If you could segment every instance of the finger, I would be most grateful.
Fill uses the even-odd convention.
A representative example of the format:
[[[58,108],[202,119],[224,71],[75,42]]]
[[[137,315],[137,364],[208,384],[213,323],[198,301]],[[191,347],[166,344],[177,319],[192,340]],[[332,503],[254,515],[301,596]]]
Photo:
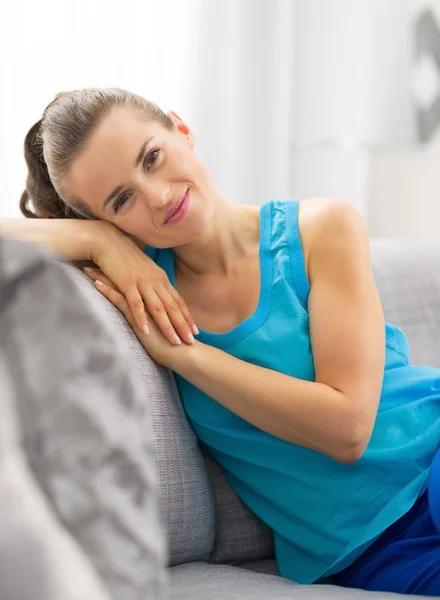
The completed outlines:
[[[135,322],[140,331],[147,334],[149,333],[148,322],[146,314],[145,306],[142,298],[137,288],[138,287],[131,287],[125,295],[126,300],[129,306],[133,316]]]
[[[88,272],[87,274],[92,280],[96,281],[98,280],[104,284],[118,291],[116,287],[99,269],[94,269],[93,272]]]
[[[83,270],[85,273],[87,275],[92,278],[98,274],[100,274],[103,272],[97,267],[84,267]]]
[[[122,294],[111,286],[108,285],[99,280],[95,280],[95,285],[99,290],[115,307],[119,309],[121,313],[125,316],[127,320],[132,319],[132,315],[127,301],[123,294]]]
[[[170,287],[167,289],[177,304],[182,315],[187,324],[191,331],[194,335],[198,335],[199,331],[184,300],[173,286],[170,283]]]
[[[143,297],[145,305],[149,313],[152,317],[165,337],[174,345],[179,345],[181,341],[174,327],[171,323],[162,301],[161,300],[153,288],[149,287],[143,289]]]
[[[166,287],[161,287],[156,292],[163,304],[166,312],[171,323],[182,340],[190,344],[194,342],[193,332],[182,314],[181,307],[171,293],[167,289]]]
[[[134,322],[141,332],[148,334],[149,332],[148,324],[144,305],[141,296],[135,287],[127,292],[126,298],[131,311],[130,316],[134,316]],[[92,279],[96,282],[98,280],[111,288],[115,290],[116,288],[113,284],[102,272],[99,268],[84,268],[84,272]]]

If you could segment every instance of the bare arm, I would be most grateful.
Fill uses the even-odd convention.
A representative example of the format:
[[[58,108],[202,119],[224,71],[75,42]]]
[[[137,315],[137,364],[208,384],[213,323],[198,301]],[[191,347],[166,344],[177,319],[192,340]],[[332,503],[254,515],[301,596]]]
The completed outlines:
[[[192,332],[196,333],[194,321],[184,301],[171,284],[165,272],[152,261],[143,251],[145,244],[132,236],[127,235],[109,222],[97,220],[1,218],[0,223],[0,235],[18,238],[39,245],[80,268],[87,266],[97,266],[109,279],[126,297],[140,330],[148,329],[146,311],[153,317],[165,337],[173,344],[180,343],[180,339],[191,344],[194,340]]]
[[[15,218],[0,218],[0,235],[18,238],[38,245],[53,252],[59,256],[69,261],[95,261],[95,253],[99,251],[103,238],[112,235],[122,235],[112,224],[102,221],[92,221],[68,219],[37,219]]]

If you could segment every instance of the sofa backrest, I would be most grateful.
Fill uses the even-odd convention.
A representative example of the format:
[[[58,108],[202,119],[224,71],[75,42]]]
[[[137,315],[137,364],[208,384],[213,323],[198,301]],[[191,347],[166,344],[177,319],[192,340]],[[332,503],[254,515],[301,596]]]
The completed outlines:
[[[408,338],[410,349],[410,363],[440,367],[440,244],[429,244],[417,241],[397,240],[372,240],[370,247],[374,275],[384,311],[385,320],[401,328]]]

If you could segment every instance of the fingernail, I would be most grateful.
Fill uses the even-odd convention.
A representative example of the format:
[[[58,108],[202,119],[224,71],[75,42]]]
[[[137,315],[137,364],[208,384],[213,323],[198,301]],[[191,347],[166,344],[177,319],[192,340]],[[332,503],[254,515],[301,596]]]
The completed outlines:
[[[145,334],[149,334],[150,333],[149,330],[148,326],[145,323],[142,328],[142,329]]]
[[[199,330],[196,325],[193,325],[192,329],[195,335],[198,335],[199,334]]]
[[[176,345],[177,345],[181,344],[181,340],[180,339],[177,335],[178,334],[174,334],[173,336],[173,340]]]
[[[95,284],[99,286],[103,286],[103,283],[99,280],[95,280]]]
[[[194,343],[195,341],[194,337],[190,332],[187,337],[187,338],[189,342],[190,343]]]
[[[84,267],[83,271],[84,270],[86,272],[92,272],[94,269],[90,267]]]

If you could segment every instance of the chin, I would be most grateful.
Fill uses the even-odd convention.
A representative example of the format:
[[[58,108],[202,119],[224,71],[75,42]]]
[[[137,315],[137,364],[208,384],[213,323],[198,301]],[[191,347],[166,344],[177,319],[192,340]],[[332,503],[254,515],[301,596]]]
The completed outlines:
[[[191,215],[186,225],[184,234],[186,239],[181,242],[177,242],[176,245],[180,245],[189,244],[195,241],[208,231],[209,231],[212,223],[212,215],[205,212],[196,216],[195,215]]]

